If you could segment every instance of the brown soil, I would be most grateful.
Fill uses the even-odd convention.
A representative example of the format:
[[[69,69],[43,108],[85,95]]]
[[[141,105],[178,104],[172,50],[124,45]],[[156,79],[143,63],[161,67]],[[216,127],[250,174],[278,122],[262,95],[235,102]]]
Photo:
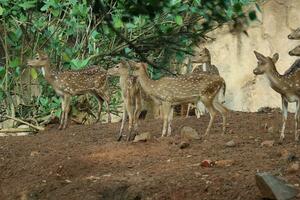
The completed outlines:
[[[97,124],[89,126],[73,125],[64,131],[57,131],[57,125],[53,125],[46,130],[34,136],[18,137],[0,137],[0,200],[12,199],[33,200],[41,199],[66,200],[135,199],[170,199],[174,200],[195,199],[208,200],[219,199],[236,199],[247,200],[260,199],[260,195],[255,183],[255,174],[259,171],[267,171],[276,175],[280,175],[292,185],[300,184],[300,177],[299,173],[290,174],[286,172],[289,162],[279,154],[283,149],[300,157],[299,145],[294,142],[293,125],[293,115],[289,116],[285,143],[281,145],[278,144],[279,130],[281,123],[281,113],[249,113],[233,112],[229,114],[228,135],[221,135],[220,117],[218,117],[211,134],[197,141],[190,142],[190,146],[184,149],[179,149],[180,136],[180,128],[184,125],[193,127],[203,134],[208,123],[209,117],[205,116],[198,121],[195,117],[185,118],[175,118],[174,123],[174,136],[163,139],[159,138],[162,124],[161,120],[141,121],[141,132],[150,131],[155,137],[150,141],[138,143],[116,142],[115,137],[121,123],[103,124]],[[200,162],[205,159],[217,160],[232,159],[236,162],[230,167],[219,167],[215,166],[208,168],[201,167]],[[275,145],[271,147],[261,147],[260,143],[265,140],[276,140]],[[236,147],[226,147],[224,143],[233,140],[237,143]],[[274,128],[274,133],[268,133],[265,124]]]

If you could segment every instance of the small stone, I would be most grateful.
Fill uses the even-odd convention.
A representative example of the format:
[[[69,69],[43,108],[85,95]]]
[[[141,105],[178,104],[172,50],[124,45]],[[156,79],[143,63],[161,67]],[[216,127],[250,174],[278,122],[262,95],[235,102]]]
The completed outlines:
[[[194,129],[190,127],[186,126],[184,126],[181,130],[181,138],[187,140],[199,140],[201,139],[197,131]]]
[[[32,151],[30,154],[30,156],[35,156],[39,154],[39,152],[37,151]]]
[[[296,163],[292,163],[288,166],[287,171],[288,173],[292,174],[293,173],[297,173],[299,170],[299,164],[297,161]]]
[[[23,124],[19,126],[18,127],[18,128],[23,129],[27,129],[31,128],[27,125]]]
[[[189,147],[191,145],[187,142],[183,141],[179,144],[179,148],[182,149]]]
[[[236,145],[236,143],[232,140],[230,141],[225,144],[227,148],[228,147],[235,147]]]
[[[143,141],[144,142],[151,139],[151,134],[149,132],[145,132],[143,133],[142,133],[138,135],[136,135],[133,142],[138,142]]]
[[[227,167],[231,166],[236,162],[233,160],[218,160],[220,161],[216,161],[215,164],[216,166],[223,167]]]
[[[268,133],[273,133],[274,132],[274,128],[273,127],[269,127],[268,129]]]
[[[269,199],[286,200],[291,199],[297,196],[298,191],[294,188],[289,185],[284,181],[268,173],[257,173],[255,177],[256,181],[256,184],[259,189],[261,193],[263,198]]]
[[[270,147],[274,146],[275,141],[273,140],[265,140],[267,141],[263,141],[261,144],[262,147]]]
[[[204,167],[212,167],[214,164],[214,162],[210,160],[206,159],[207,160],[203,160],[201,163],[201,166]]]

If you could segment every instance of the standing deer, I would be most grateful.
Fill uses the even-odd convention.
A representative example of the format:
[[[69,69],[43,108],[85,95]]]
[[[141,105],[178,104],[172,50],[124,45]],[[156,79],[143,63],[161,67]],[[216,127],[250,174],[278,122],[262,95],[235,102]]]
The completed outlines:
[[[191,62],[194,63],[202,63],[202,65],[198,65],[192,69],[192,73],[199,73],[213,75],[220,75],[219,72],[218,68],[214,65],[211,64],[211,55],[208,49],[206,48],[202,49],[197,55],[191,58]],[[199,117],[205,113],[205,108],[202,102],[200,101],[199,100],[196,104],[195,108],[195,113],[198,119]],[[190,102],[190,104],[188,104],[188,107],[186,115],[188,118],[190,109],[195,106],[193,106]],[[226,83],[223,88],[223,102],[221,103],[224,103],[226,87]]]
[[[129,121],[129,134],[127,139],[128,141],[132,139],[131,136],[133,130],[133,128],[135,132],[138,126],[138,119],[141,112],[142,104],[142,93],[140,85],[137,81],[137,77],[130,75],[130,71],[132,71],[132,69],[130,69],[130,65],[127,62],[123,61],[122,62],[116,65],[115,67],[108,70],[108,74],[114,76],[119,76],[120,78],[120,84],[122,95],[123,103],[124,101],[123,108],[123,114],[122,121],[120,129],[118,136],[118,141],[122,139],[124,126],[128,113]]]
[[[279,60],[279,53],[274,54],[272,58],[266,57],[258,52],[254,51],[254,53],[258,61],[258,66],[252,71],[256,75],[260,75],[265,74],[269,82],[272,89],[281,94],[282,102],[283,123],[280,136],[280,142],[284,141],[285,133],[285,128],[287,119],[288,111],[288,102],[296,102],[295,125],[295,141],[299,141],[298,126],[299,115],[300,111],[299,107],[300,95],[300,71],[296,71],[293,73],[287,73],[284,75],[280,75],[276,69],[275,63]]]
[[[288,39],[295,40],[300,40],[300,27],[298,28],[297,29],[292,31],[288,36]]]
[[[171,122],[172,122],[174,106],[179,105],[183,103],[196,103],[199,99],[203,102],[207,109],[210,114],[210,121],[205,133],[205,135],[209,134],[211,127],[217,113],[217,111],[221,113],[223,120],[223,134],[226,130],[226,116],[227,108],[222,105],[218,100],[217,96],[221,89],[225,83],[224,79],[219,76],[215,75],[199,74],[196,73],[177,77],[165,77],[158,80],[153,80],[148,77],[147,70],[147,65],[144,63],[134,63],[135,69],[133,73],[136,77],[137,76],[142,88],[145,92],[148,95],[161,105],[161,107],[163,118],[163,123],[162,136],[171,135]]]
[[[60,119],[60,124],[59,129],[65,129],[67,126],[68,116],[70,109],[71,96],[84,94],[89,93],[93,94],[97,98],[98,102],[98,112],[97,121],[99,121],[102,109],[102,103],[105,101],[107,108],[108,118],[108,122],[112,121],[111,120],[109,105],[110,98],[108,94],[107,87],[107,76],[106,72],[97,67],[92,67],[76,71],[59,71],[55,69],[51,64],[48,55],[43,53],[39,52],[34,60],[28,60],[27,64],[32,67],[41,69],[46,80],[52,86],[55,91],[62,99],[62,111]]]

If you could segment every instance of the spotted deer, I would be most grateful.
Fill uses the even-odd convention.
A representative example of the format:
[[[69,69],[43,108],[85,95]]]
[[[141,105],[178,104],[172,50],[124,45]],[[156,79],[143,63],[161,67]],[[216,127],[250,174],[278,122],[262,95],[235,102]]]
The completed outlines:
[[[100,68],[96,66],[80,70],[74,71],[69,70],[67,71],[59,71],[52,66],[49,58],[47,54],[39,52],[35,58],[27,61],[28,65],[34,68],[41,69],[44,76],[47,82],[52,86],[55,91],[62,99],[62,111],[60,119],[60,124],[59,129],[65,129],[67,126],[68,116],[70,108],[71,97],[75,95],[80,95],[88,93],[92,94],[97,98],[98,102],[98,112],[97,121],[99,121],[102,109],[103,102],[105,102],[107,107],[108,121],[110,123],[111,119],[109,106],[110,99],[107,88],[107,76],[106,71],[101,70]]]
[[[227,108],[220,103],[218,101],[217,95],[221,90],[225,83],[224,79],[219,76],[215,75],[200,74],[196,73],[177,77],[164,77],[158,80],[153,80],[148,77],[147,70],[147,65],[144,63],[134,63],[134,68],[133,75],[137,76],[139,83],[140,81],[141,86],[145,93],[155,100],[161,107],[163,118],[163,123],[162,136],[171,135],[171,122],[172,124],[174,106],[179,105],[185,103],[195,103],[200,99],[206,107],[210,115],[210,119],[209,124],[206,130],[205,135],[209,134],[211,127],[217,113],[220,112],[222,116],[223,120],[223,134],[226,130],[226,116]]]
[[[122,61],[114,67],[108,70],[108,74],[112,76],[119,76],[120,78],[119,82],[120,82],[121,91],[123,102],[124,102],[123,107],[123,112],[122,121],[119,133],[117,137],[118,141],[122,139],[124,126],[127,116],[128,114],[129,122],[129,134],[127,138],[128,141],[132,139],[132,131],[136,131],[136,130],[138,126],[138,119],[141,112],[142,104],[142,93],[140,84],[137,81],[137,77],[132,76],[130,73],[132,70],[131,71],[130,66],[127,61]]]
[[[197,63],[197,64],[201,63],[200,65],[196,65],[196,66],[192,68],[192,73],[202,73],[212,75],[220,75],[219,72],[218,68],[214,65],[211,64],[211,55],[208,49],[206,48],[205,48],[202,50],[196,55],[192,57],[191,56],[190,62],[193,63]],[[187,116],[188,118],[190,109],[193,107],[195,107],[195,113],[198,119],[201,115],[205,114],[205,107],[201,101],[196,102],[196,106],[193,106],[193,104],[188,104],[188,110],[187,108],[186,118]],[[223,98],[222,103],[224,103],[226,87],[226,83],[223,88]]]
[[[283,75],[280,75],[277,70],[275,64],[279,58],[279,53],[274,54],[272,58],[264,56],[256,51],[253,51],[258,61],[257,67],[252,71],[256,75],[262,75],[264,74],[269,81],[271,88],[280,94],[282,99],[282,103],[283,123],[280,136],[280,142],[284,141],[285,135],[285,130],[288,112],[288,103],[296,102],[295,123],[295,141],[299,141],[298,126],[299,115],[300,111],[299,107],[300,95],[300,71],[296,71],[293,73],[287,73]]]
[[[300,40],[300,27],[294,30],[288,35],[288,39],[295,40]]]

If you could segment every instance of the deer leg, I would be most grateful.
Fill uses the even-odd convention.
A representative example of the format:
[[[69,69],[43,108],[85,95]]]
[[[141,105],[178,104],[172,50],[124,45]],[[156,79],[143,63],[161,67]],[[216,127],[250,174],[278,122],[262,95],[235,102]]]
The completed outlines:
[[[109,104],[110,102],[110,97],[107,97],[105,101],[106,106],[107,110],[108,119],[108,123],[111,123],[111,116]]]
[[[133,110],[133,106],[130,98],[129,98],[125,100],[124,98],[124,103],[126,104],[127,112],[129,119],[129,128],[128,126],[129,131],[127,139],[127,141],[130,141],[132,139],[131,132],[132,134],[133,122],[133,116],[134,118],[133,114],[134,112]]]
[[[123,135],[123,131],[125,122],[126,120],[127,114],[127,110],[125,104],[125,102],[123,108],[123,113],[121,126],[120,129],[117,139],[117,141],[120,141]]]
[[[173,118],[173,113],[174,109],[172,106],[171,108],[168,115],[168,127],[167,136],[171,136],[171,125]]]
[[[282,96],[282,110],[283,118],[283,122],[280,138],[280,142],[282,142],[284,140],[285,134],[284,135],[286,123],[288,114],[288,101],[284,98]]]
[[[63,96],[62,98],[61,109],[62,109],[60,117],[60,124],[58,129],[61,130],[63,127],[64,118],[65,114],[64,115],[65,111],[65,101]]]
[[[168,127],[168,120],[171,107],[168,103],[162,103],[161,109],[162,109],[163,120],[163,124],[162,137],[166,136]]]
[[[139,119],[139,117],[141,113],[142,107],[141,96],[138,96],[141,94],[137,94],[136,98],[135,99],[135,106],[133,123],[134,127],[134,131],[137,131]]]
[[[102,106],[103,102],[104,102],[102,98],[98,95],[96,96],[98,103],[98,112],[96,122],[99,122],[101,118]]]
[[[192,104],[190,102],[188,105],[188,110],[186,112],[186,117],[185,115],[186,118],[189,117],[190,110],[192,106]]]
[[[214,104],[215,108],[219,111],[222,116],[223,120],[223,130],[222,134],[225,134],[226,130],[226,115],[227,111],[228,111],[226,107],[222,106],[224,105],[218,102],[214,102]]]
[[[298,126],[299,116],[300,112],[299,114],[300,110],[299,109],[299,99],[296,103],[296,107],[295,118],[295,141],[298,142],[299,140]]]
[[[216,110],[211,99],[205,99],[207,98],[203,99],[202,97],[202,103],[204,104],[210,115],[210,119],[209,124],[206,130],[205,135],[208,135],[209,133],[215,118],[216,114]]]
[[[63,128],[64,130],[67,126],[68,121],[68,117],[70,110],[71,97],[69,95],[65,95],[65,106],[64,121]]]

